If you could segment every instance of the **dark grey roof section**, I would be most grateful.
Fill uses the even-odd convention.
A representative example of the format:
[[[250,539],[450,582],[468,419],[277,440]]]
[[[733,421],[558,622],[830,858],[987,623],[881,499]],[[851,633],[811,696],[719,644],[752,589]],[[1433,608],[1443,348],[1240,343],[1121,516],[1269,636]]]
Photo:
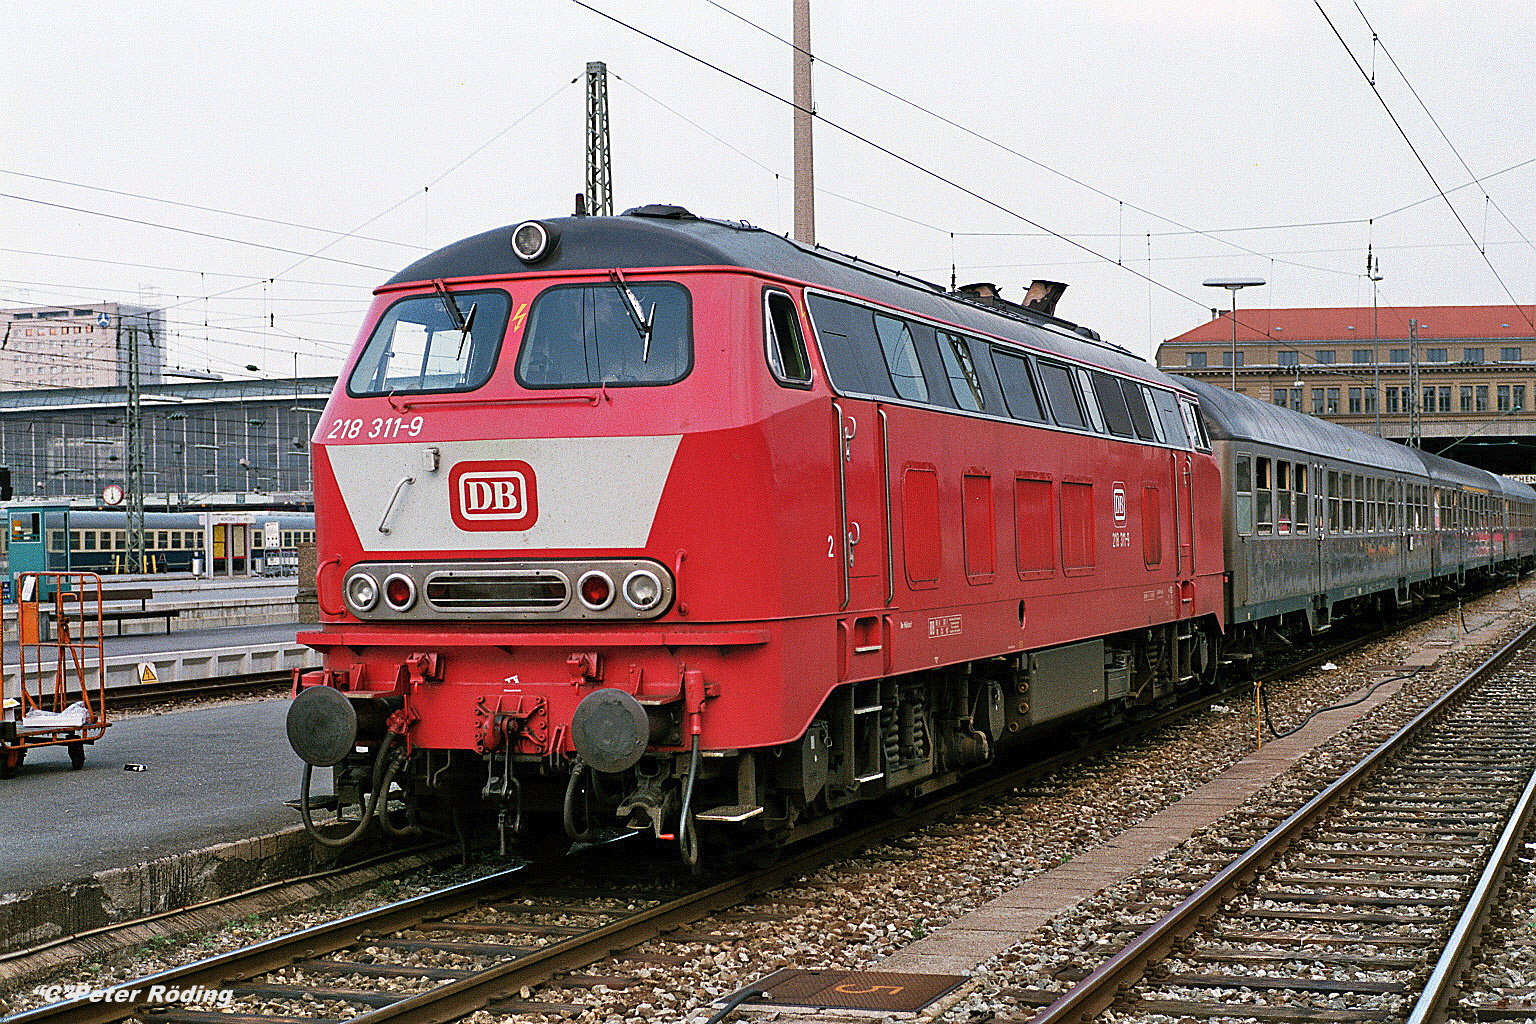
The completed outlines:
[[[631,210],[618,217],[566,217],[538,221],[557,237],[548,256],[530,265],[518,259],[510,245],[515,226],[502,227],[461,240],[420,259],[391,278],[388,285],[522,273],[702,266],[740,267],[816,287],[851,294],[969,330],[1003,337],[1165,386],[1173,386],[1169,379],[1145,360],[1068,321],[1018,307],[997,308],[946,293],[942,286],[823,248],[808,248],[786,238],[744,223],[697,218],[677,207],[655,206]]]
[[[1443,457],[1426,452],[1418,452],[1432,481],[1447,482],[1480,489],[1497,494],[1504,492],[1497,476],[1488,471],[1465,465]]]
[[[334,376],[291,379],[194,381],[146,385],[141,390],[141,403],[146,406],[173,403],[290,400],[327,401],[337,381]],[[31,410],[42,411],[71,408],[110,406],[125,407],[126,388],[119,387],[43,388],[0,392],[0,414]]]
[[[1251,398],[1210,383],[1174,375],[1182,383],[1199,396],[1208,431],[1214,439],[1251,441],[1264,443],[1375,468],[1424,475],[1418,453],[1399,444]]]
[[[1536,489],[1526,483],[1502,476],[1496,476],[1502,496],[1510,500],[1536,503]]]

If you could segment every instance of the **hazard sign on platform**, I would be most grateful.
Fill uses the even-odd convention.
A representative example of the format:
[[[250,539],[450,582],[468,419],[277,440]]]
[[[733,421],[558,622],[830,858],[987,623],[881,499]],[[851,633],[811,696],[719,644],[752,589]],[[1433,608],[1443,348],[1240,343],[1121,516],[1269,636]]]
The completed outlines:
[[[138,667],[138,675],[140,684],[152,684],[158,682],[158,678],[153,664],[149,663],[140,663]]]

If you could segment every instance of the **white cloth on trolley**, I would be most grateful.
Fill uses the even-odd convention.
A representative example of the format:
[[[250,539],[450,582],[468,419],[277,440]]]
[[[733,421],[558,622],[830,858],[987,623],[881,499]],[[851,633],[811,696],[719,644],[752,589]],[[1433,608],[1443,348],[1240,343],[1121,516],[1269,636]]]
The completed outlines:
[[[88,710],[84,702],[75,702],[59,712],[51,712],[38,709],[29,710],[22,718],[20,731],[24,733],[79,728],[85,725],[89,718]]]

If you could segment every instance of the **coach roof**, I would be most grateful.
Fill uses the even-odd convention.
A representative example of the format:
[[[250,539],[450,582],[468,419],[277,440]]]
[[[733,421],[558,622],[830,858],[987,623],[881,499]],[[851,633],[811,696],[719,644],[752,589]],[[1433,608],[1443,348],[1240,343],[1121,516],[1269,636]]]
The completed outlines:
[[[1424,469],[1415,452],[1401,445],[1323,420],[1260,401],[1207,382],[1181,377],[1181,381],[1198,395],[1209,433],[1215,439],[1252,441],[1371,467],[1423,475]]]
[[[705,266],[738,267],[855,295],[929,318],[1004,337],[1094,363],[1142,379],[1169,385],[1167,378],[1141,358],[1068,321],[1017,306],[1001,309],[947,292],[939,285],[820,247],[811,248],[745,223],[698,218],[677,206],[647,206],[630,210],[617,217],[567,217],[539,221],[555,236],[548,255],[531,264],[521,261],[511,247],[516,226],[500,227],[451,244],[420,259],[392,277],[387,285],[525,273]]]

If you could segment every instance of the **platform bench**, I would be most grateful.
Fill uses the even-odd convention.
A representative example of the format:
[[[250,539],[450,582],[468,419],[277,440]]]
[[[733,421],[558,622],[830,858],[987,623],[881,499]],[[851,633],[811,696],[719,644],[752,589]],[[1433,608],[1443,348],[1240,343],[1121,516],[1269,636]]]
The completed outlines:
[[[170,608],[148,609],[147,602],[153,598],[153,589],[148,587],[116,587],[104,586],[101,591],[101,619],[104,627],[107,621],[117,622],[117,635],[122,636],[122,622],[129,620],[164,618],[167,636],[171,631],[171,620],[180,616],[180,609]],[[51,636],[52,609],[46,605],[40,609],[40,626],[43,637]],[[93,593],[90,588],[83,593],[88,607]],[[92,617],[88,612],[82,615],[84,620],[89,623]],[[133,602],[138,602],[137,608],[133,606]]]

